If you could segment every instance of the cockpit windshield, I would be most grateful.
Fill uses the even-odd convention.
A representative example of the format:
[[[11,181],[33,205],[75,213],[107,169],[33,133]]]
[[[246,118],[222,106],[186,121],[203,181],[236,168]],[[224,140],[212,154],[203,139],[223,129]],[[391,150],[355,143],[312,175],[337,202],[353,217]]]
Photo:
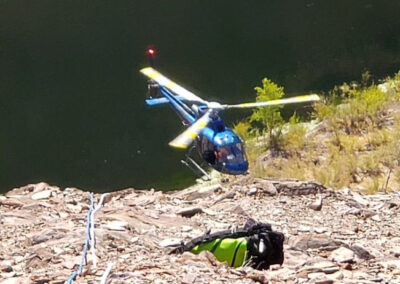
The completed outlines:
[[[236,144],[231,144],[219,147],[217,147],[217,158],[219,163],[225,163],[229,164],[234,163],[242,163],[246,161],[246,157],[244,153],[242,143],[234,143]]]

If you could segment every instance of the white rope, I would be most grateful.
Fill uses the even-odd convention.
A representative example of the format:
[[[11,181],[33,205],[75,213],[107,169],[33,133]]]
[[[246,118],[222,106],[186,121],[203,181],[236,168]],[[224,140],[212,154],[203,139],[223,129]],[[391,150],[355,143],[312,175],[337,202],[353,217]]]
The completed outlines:
[[[90,237],[90,242],[91,252],[92,264],[93,268],[96,268],[97,266],[97,261],[95,249],[95,234],[94,227],[95,221],[94,216],[96,212],[100,209],[104,200],[104,198],[110,193],[105,193],[104,195],[103,193],[100,199],[100,200],[95,208],[91,213],[90,220],[91,218]]]
[[[100,284],[105,284],[108,276],[114,264],[115,263],[109,263],[101,279]]]

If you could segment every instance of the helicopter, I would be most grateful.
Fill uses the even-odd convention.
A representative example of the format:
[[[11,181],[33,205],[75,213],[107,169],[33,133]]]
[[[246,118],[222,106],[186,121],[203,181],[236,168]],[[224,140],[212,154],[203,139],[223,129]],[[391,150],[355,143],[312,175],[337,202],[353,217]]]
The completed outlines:
[[[158,105],[169,104],[181,119],[183,124],[188,128],[168,144],[172,147],[182,149],[189,149],[185,159],[180,161],[200,176],[210,177],[206,170],[194,160],[190,153],[196,148],[201,159],[207,164],[219,172],[232,175],[246,174],[249,166],[242,138],[231,129],[226,127],[220,115],[221,112],[228,109],[238,109],[260,107],[266,107],[285,104],[319,101],[319,95],[313,94],[268,101],[255,102],[236,104],[221,104],[217,102],[210,102],[203,99],[169,79],[154,69],[153,58],[155,54],[155,50],[151,48],[147,50],[151,67],[147,67],[140,70],[140,72],[149,78],[148,83],[148,97],[145,101],[148,106],[154,106]]]

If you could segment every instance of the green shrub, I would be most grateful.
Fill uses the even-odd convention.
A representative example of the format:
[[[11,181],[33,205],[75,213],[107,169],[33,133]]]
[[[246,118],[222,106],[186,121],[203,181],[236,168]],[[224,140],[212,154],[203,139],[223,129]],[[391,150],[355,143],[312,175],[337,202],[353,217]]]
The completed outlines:
[[[280,150],[280,140],[282,132],[282,126],[284,122],[281,115],[280,111],[282,108],[282,106],[272,106],[270,107],[264,107],[256,108],[253,112],[250,118],[250,122],[257,122],[261,124],[262,128],[263,134],[268,133],[268,148],[275,150]],[[279,86],[266,77],[262,81],[262,87],[255,87],[256,93],[257,91],[256,101],[263,101],[276,100],[282,98],[284,95],[284,88]]]
[[[327,162],[313,168],[313,175],[316,180],[320,182],[326,186],[334,188],[340,188],[344,186],[348,186],[354,179],[356,173],[357,167],[357,156],[353,154],[354,155],[345,154],[337,149],[331,155]]]
[[[381,174],[380,165],[380,158],[375,155],[369,153],[369,154],[364,155],[359,158],[359,162],[358,164],[360,169],[366,174],[374,176]]]
[[[368,134],[366,138],[367,138],[368,145],[371,149],[375,149],[383,145],[390,143],[392,139],[391,134],[392,136],[392,133],[386,129],[379,129],[381,130],[372,131]]]
[[[375,194],[379,191],[381,191],[382,187],[382,183],[381,179],[377,178],[373,178],[372,181],[369,182],[365,185],[366,189],[364,192],[364,193],[369,194]]]
[[[387,108],[387,103],[388,101],[385,94],[374,85],[367,88],[361,89],[347,87],[332,93],[333,98],[328,102],[316,104],[315,109],[315,117],[321,120],[327,120],[328,130],[333,131],[343,130],[348,134],[358,134],[364,132],[369,128],[378,127],[381,119],[383,111]],[[341,96],[341,100],[337,98]]]
[[[370,73],[364,73],[361,84],[355,83],[345,84],[334,88],[324,100],[314,105],[314,117],[321,121],[314,135],[307,134],[307,128],[299,119],[296,114],[292,116],[288,123],[284,123],[281,114],[281,107],[255,109],[251,118],[247,121],[236,124],[234,130],[246,140],[249,162],[252,175],[262,177],[313,179],[329,187],[336,188],[358,184],[363,185],[367,193],[374,193],[385,187],[389,172],[393,173],[388,183],[388,188],[398,188],[400,181],[400,116],[388,119],[390,103],[400,100],[400,72],[392,79],[388,79],[384,82],[385,87],[369,86],[370,81]],[[284,95],[283,88],[275,84],[268,79],[264,79],[261,87],[256,87],[258,101],[278,99]],[[263,154],[269,147],[272,155],[268,155],[268,161]],[[260,136],[254,135],[258,131]],[[255,125],[260,127],[251,127]]]
[[[290,118],[289,122],[285,126],[285,130],[282,135],[281,148],[289,154],[297,154],[305,148],[306,142],[305,136],[308,130],[300,123],[299,117],[295,114]]]
[[[370,127],[376,127],[378,124],[381,112],[385,106],[385,94],[376,87],[374,86],[363,90],[359,90],[352,92],[352,96],[345,101],[345,103],[337,107],[336,110],[337,121],[344,129],[345,133],[360,133]]]
[[[236,123],[233,128],[233,131],[239,135],[244,141],[248,140],[250,133],[249,134],[251,126],[249,122],[245,121],[241,121],[241,122]]]
[[[282,157],[278,157],[272,161],[263,169],[263,173],[262,177],[279,178],[291,178],[303,180],[308,178],[308,172],[309,166],[307,162],[298,157],[292,157],[288,159]]]
[[[348,135],[341,133],[337,137],[340,149],[346,154],[350,154],[360,152],[365,150],[365,144],[362,138],[358,136],[354,135]]]

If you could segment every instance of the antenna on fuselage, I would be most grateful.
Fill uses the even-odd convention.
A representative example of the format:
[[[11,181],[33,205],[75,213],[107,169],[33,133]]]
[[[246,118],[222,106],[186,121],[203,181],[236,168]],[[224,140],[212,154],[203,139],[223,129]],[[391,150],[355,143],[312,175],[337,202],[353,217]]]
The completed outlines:
[[[146,51],[146,52],[148,56],[149,62],[151,67],[154,68],[154,58],[156,54],[156,50],[153,46],[149,46]]]
[[[155,97],[159,97],[159,87],[158,85],[154,80],[150,79],[148,81],[148,88],[147,97],[151,98]],[[149,63],[152,68],[154,68],[154,58],[156,54],[156,48],[155,50],[154,46],[150,46],[146,49],[146,53],[148,57]]]

